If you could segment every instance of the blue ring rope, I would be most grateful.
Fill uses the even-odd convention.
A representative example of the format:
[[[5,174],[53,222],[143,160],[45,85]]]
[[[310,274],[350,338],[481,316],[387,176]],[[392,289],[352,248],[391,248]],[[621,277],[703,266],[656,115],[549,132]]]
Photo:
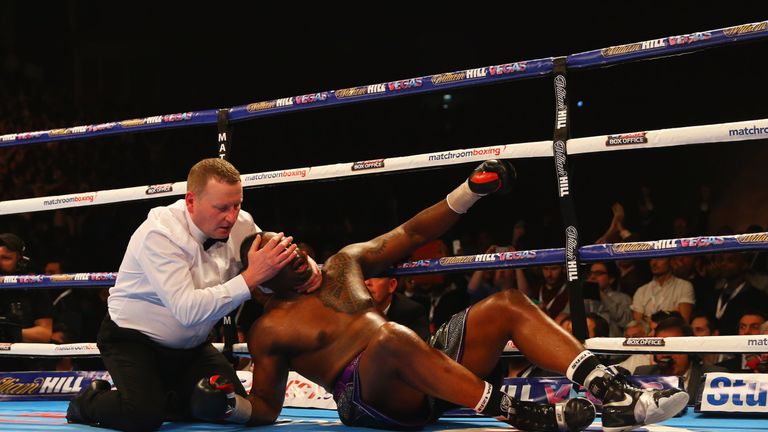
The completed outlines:
[[[323,91],[237,106],[230,109],[228,118],[232,123],[271,115],[346,104],[456,88],[490,84],[504,81],[549,75],[553,70],[553,57],[541,59],[515,62],[360,86],[343,89]],[[673,36],[605,48],[569,55],[566,59],[568,68],[580,69],[607,66],[624,62],[657,58],[693,52],[701,49],[768,37],[768,20],[745,24],[720,29]],[[83,126],[0,135],[0,147],[105,136],[199,125],[210,125],[218,123],[218,109],[177,113]]]

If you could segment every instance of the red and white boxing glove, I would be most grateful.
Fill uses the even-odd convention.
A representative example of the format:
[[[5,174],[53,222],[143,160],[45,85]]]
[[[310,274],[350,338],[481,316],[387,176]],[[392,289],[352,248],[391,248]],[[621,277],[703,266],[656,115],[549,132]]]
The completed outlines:
[[[488,160],[479,165],[470,175],[468,179],[446,197],[447,205],[458,214],[465,214],[472,205],[483,196],[493,193],[497,193],[504,194],[509,192],[517,177],[514,167],[508,162],[504,160]]]

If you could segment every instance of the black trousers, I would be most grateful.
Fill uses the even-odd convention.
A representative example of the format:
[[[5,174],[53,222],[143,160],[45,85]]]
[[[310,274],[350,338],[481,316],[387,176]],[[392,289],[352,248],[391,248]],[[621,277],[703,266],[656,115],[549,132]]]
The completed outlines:
[[[158,429],[164,421],[197,421],[190,416],[189,402],[195,384],[201,379],[217,374],[225,377],[235,384],[237,393],[244,397],[246,393],[232,366],[209,342],[190,349],[172,349],[161,346],[139,331],[118,327],[107,314],[102,324],[97,339],[97,344],[104,362],[118,390],[99,393],[83,407],[83,414],[99,426],[128,431],[149,431]]]

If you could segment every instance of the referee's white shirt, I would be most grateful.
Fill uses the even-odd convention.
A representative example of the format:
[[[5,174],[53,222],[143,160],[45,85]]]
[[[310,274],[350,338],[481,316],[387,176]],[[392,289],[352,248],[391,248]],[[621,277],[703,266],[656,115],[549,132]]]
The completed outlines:
[[[227,242],[216,243],[206,251],[202,248],[206,237],[192,221],[183,199],[169,206],[153,208],[149,213],[147,219],[135,232],[130,240],[117,277],[115,286],[110,289],[108,308],[111,318],[119,327],[139,330],[161,345],[172,348],[192,348],[204,342],[217,321],[251,297],[250,291],[240,273],[241,267],[239,248],[244,237],[259,230],[249,213],[241,210]]]

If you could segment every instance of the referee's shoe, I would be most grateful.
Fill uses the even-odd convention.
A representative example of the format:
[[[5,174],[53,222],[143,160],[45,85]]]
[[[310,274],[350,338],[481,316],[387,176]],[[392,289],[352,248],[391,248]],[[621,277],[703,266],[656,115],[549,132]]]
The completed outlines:
[[[83,413],[83,403],[89,403],[92,398],[97,394],[111,389],[111,385],[108,381],[96,379],[92,381],[87,388],[73,399],[71,400],[67,411],[66,418],[68,423],[93,424],[95,423]]]

